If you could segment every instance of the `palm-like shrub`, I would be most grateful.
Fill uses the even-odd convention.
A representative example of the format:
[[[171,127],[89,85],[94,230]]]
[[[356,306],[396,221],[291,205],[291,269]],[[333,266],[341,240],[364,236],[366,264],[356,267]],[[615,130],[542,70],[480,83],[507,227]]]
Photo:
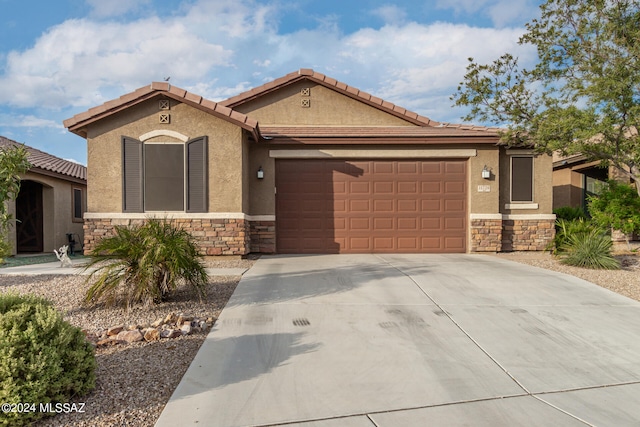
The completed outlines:
[[[593,229],[587,232],[577,233],[569,235],[564,247],[565,251],[565,255],[559,260],[564,264],[586,268],[597,269],[616,269],[620,268],[620,264],[617,259],[611,255],[612,243],[611,236],[597,229]]]
[[[192,236],[184,230],[174,227],[166,220],[150,219],[144,225],[127,227],[121,226],[115,227],[115,235],[101,240],[97,243],[92,253],[91,259],[85,269],[95,269],[87,278],[87,283],[93,282],[84,298],[86,302],[103,301],[109,305],[121,300],[127,307],[133,304],[142,302],[146,304],[164,301],[182,283],[194,288],[199,297],[203,296],[208,277]]]
[[[27,425],[46,414],[40,412],[40,404],[66,403],[72,398],[82,396],[95,387],[95,373],[96,365],[93,347],[86,339],[81,330],[65,321],[48,300],[33,296],[23,296],[12,294],[1,294],[0,302],[0,402],[6,404],[35,404],[35,412],[31,406],[26,413],[0,411],[0,426],[18,426]]]
[[[572,220],[560,219],[556,220],[556,233],[553,240],[549,244],[546,249],[556,255],[562,254],[567,251],[570,244],[570,240],[572,236],[583,234],[587,234],[592,232],[600,234],[605,234],[606,230],[594,223],[583,218]]]

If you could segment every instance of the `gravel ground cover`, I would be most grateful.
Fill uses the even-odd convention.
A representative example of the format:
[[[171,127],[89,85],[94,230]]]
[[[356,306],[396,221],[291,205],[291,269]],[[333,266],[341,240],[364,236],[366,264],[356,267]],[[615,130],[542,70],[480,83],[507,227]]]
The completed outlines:
[[[35,426],[153,426],[173,391],[181,379],[205,338],[208,330],[174,339],[101,347],[96,350],[97,368],[97,388],[86,396],[78,398],[74,402],[85,403],[84,413],[59,414],[39,421]],[[171,301],[153,307],[135,307],[129,311],[119,308],[107,308],[102,306],[82,307],[81,300],[86,289],[83,277],[50,275],[52,276],[0,276],[0,292],[34,293],[52,300],[57,308],[62,311],[69,322],[89,331],[99,331],[116,325],[147,324],[172,313],[217,319],[239,281],[241,276],[216,276],[211,278],[207,291],[207,298],[201,302],[187,289],[181,289]],[[618,254],[623,266],[621,270],[611,271],[589,270],[563,265],[548,253],[498,253],[498,257],[576,276],[636,300],[640,301],[640,257],[634,253]],[[251,259],[223,260],[207,260],[207,267],[250,268],[255,261]]]
[[[208,330],[176,338],[96,348],[97,372],[96,388],[88,395],[74,399],[75,403],[84,403],[84,413],[60,414],[38,421],[35,426],[153,426],[207,335]],[[43,275],[39,276],[0,276],[0,292],[29,293],[40,295],[52,301],[70,323],[92,332],[104,330],[117,325],[140,325],[149,324],[171,313],[182,314],[207,319],[217,319],[242,276],[211,276],[205,297],[201,302],[188,288],[180,289],[170,301],[151,307],[136,307],[127,312],[122,308],[98,306],[84,307],[81,302],[87,287],[82,276]],[[206,263],[211,267],[249,267],[252,262],[244,260],[222,262],[218,261]]]

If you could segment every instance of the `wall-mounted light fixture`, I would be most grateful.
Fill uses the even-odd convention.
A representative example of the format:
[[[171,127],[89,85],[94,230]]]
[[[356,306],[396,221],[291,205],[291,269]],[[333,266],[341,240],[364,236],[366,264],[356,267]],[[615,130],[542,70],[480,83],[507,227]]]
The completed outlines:
[[[261,166],[260,166],[257,172],[257,178],[259,179],[263,179],[264,177],[264,172]]]
[[[485,164],[482,170],[481,175],[483,179],[488,179],[491,177],[491,173],[487,166]]]

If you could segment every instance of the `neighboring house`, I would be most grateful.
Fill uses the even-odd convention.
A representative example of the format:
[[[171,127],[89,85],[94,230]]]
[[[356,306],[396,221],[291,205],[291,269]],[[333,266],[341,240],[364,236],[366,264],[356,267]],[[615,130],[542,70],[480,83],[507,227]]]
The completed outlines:
[[[562,156],[554,152],[553,159],[553,208],[568,207],[580,207],[586,211],[588,196],[597,194],[602,185],[609,179],[610,173],[609,168],[602,168],[599,161],[590,161],[583,155]]]
[[[523,149],[509,149],[499,144],[497,129],[438,123],[314,71],[304,68],[217,104],[165,82],[154,83],[68,119],[63,123],[70,131],[88,140],[88,208],[85,218],[85,251],[90,251],[96,240],[113,232],[113,226],[140,223],[149,217],[167,218],[196,235],[202,252],[207,255],[261,253],[471,252],[544,249],[553,236],[551,157]]]
[[[34,148],[24,145],[28,153],[28,159],[32,166],[21,178],[21,189],[15,201],[9,202],[9,210],[18,221],[8,237],[12,244],[14,254],[50,252],[69,242],[69,234],[76,243],[74,249],[80,253],[83,240],[83,216],[86,209],[86,167],[70,161],[64,160]],[[0,147],[6,147],[23,145],[0,136]]]

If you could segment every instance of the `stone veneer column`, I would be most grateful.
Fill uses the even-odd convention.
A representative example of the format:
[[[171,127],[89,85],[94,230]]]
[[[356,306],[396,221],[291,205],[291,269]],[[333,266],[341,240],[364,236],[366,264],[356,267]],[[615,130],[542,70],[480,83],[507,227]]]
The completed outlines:
[[[544,251],[555,236],[555,219],[508,219],[504,221],[504,229],[502,246],[504,251]]]
[[[470,252],[500,252],[502,249],[502,219],[471,219],[471,245]]]
[[[269,254],[275,253],[276,250],[275,222],[274,220],[269,220],[267,221],[249,221],[250,235],[250,252]]]

